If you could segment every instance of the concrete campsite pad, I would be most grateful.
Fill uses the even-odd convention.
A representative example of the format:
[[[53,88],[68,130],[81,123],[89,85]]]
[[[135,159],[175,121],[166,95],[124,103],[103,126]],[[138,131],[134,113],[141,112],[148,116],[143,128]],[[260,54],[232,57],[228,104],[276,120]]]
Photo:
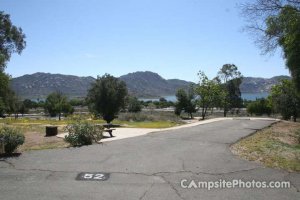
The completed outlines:
[[[9,200],[22,199],[40,200],[67,199],[78,200],[85,199],[90,200],[103,199],[107,200],[120,199],[144,200],[151,199],[170,199],[174,200],[201,199],[205,200],[234,199],[261,199],[284,200],[300,200],[300,178],[299,173],[267,168],[258,163],[244,160],[232,154],[229,148],[231,144],[244,137],[270,125],[277,121],[261,119],[254,120],[244,119],[235,119],[233,120],[223,120],[187,127],[148,133],[140,136],[92,145],[74,148],[53,149],[24,152],[20,157],[1,159],[0,164],[0,189],[1,199]],[[292,185],[288,188],[277,189],[239,188],[227,188],[207,190],[202,188],[185,188],[180,185],[182,180],[209,181],[230,180],[259,181],[289,181]],[[94,181],[88,180],[92,176]],[[106,177],[99,181],[99,177]]]
[[[104,133],[104,136],[107,136],[100,142],[105,142],[123,139],[140,136],[150,133],[155,132],[174,130],[191,127],[210,123],[226,120],[242,119],[243,120],[268,120],[272,121],[275,119],[271,118],[213,118],[215,119],[211,119],[200,121],[197,119],[189,121],[189,123],[182,125],[169,128],[158,129],[142,128],[114,128],[117,129],[113,131],[113,133],[114,137],[109,137],[108,133]],[[62,133],[57,135],[57,137],[62,138],[63,138],[69,133]]]

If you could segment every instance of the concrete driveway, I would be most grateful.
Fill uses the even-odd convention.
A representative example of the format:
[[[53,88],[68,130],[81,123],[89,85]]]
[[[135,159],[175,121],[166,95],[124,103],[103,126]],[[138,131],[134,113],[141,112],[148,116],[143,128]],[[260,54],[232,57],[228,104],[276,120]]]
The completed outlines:
[[[20,157],[7,159],[0,161],[0,199],[7,200],[25,199],[38,200],[70,199],[74,200],[103,199],[138,199],[168,199],[172,200],[181,199],[260,199],[285,200],[300,199],[300,174],[265,168],[260,164],[243,160],[233,155],[229,149],[230,144],[260,129],[270,125],[273,121],[261,120],[225,120],[191,127],[152,133],[142,136],[108,142],[104,144],[73,148],[24,152]],[[245,181],[290,181],[291,187],[287,189],[247,189],[243,188],[225,189],[215,189],[209,190],[197,188],[182,188],[180,182],[186,179],[186,183],[192,181],[213,181],[241,179]],[[107,181],[75,180],[80,172],[93,172],[110,173]]]

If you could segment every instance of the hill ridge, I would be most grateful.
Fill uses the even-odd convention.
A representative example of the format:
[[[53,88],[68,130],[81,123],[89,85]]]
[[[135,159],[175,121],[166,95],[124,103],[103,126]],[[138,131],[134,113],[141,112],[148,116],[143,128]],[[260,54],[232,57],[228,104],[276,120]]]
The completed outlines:
[[[27,74],[12,79],[11,84],[12,89],[22,98],[31,98],[29,99],[45,98],[50,93],[59,90],[71,98],[80,97],[85,97],[89,88],[96,79],[91,76],[81,76],[60,74],[58,73],[53,74],[51,73],[38,72],[31,74]],[[157,97],[171,95],[175,95],[177,89],[181,88],[186,89],[191,85],[195,83],[174,78],[172,79],[165,79],[158,74],[150,71],[137,71],[120,76],[119,78],[126,83],[130,94],[140,97]],[[290,76],[276,76],[271,78],[245,77],[244,78],[240,88],[243,93],[248,93],[269,92],[271,87],[276,84],[277,84],[280,79],[290,79]]]

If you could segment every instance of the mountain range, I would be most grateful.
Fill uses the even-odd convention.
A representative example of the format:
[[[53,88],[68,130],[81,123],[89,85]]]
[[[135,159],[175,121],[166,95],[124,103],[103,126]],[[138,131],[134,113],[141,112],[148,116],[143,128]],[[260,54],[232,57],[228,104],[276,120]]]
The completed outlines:
[[[50,93],[56,91],[60,91],[71,98],[81,97],[85,97],[89,88],[96,78],[90,77],[81,77],[70,75],[43,73],[38,72],[30,75],[26,75],[18,77],[12,79],[11,84],[12,89],[22,98],[36,99],[38,98],[43,99]],[[177,89],[181,88],[186,89],[194,82],[192,82],[176,79],[164,79],[159,74],[147,71],[145,72],[136,72],[127,74],[118,78],[126,83],[129,93],[138,97],[157,97],[171,95],[175,95]],[[248,93],[269,92],[271,87],[276,84],[282,79],[288,79],[291,77],[285,76],[277,76],[269,79],[263,78],[244,77],[243,81],[240,88],[242,93]]]
[[[244,93],[255,93],[270,92],[272,86],[273,86],[279,83],[281,81],[279,80],[287,79],[291,79],[291,77],[287,76],[275,76],[271,78],[260,78],[248,77],[244,77],[242,83],[240,87],[241,92]]]

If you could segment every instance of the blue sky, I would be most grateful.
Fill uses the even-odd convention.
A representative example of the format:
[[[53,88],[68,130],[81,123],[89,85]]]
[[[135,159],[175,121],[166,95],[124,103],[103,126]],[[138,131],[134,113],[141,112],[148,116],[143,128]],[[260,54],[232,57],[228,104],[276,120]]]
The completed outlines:
[[[28,0],[24,1],[12,0],[0,0],[0,9],[11,15],[11,19],[15,25],[21,27],[26,35],[27,46],[21,55],[13,55],[6,71],[14,77],[37,72],[43,72],[69,74],[83,76],[95,76],[107,73],[118,76],[137,71],[151,71],[159,73],[163,78],[178,78],[191,81],[197,81],[197,72],[202,69],[210,78],[214,77],[222,65],[228,63],[235,63],[244,76],[265,77],[290,74],[286,68],[280,50],[272,56],[262,56],[259,50],[255,45],[250,35],[242,31],[245,24],[236,5],[242,1],[234,0],[213,0],[209,1],[199,0]]]

